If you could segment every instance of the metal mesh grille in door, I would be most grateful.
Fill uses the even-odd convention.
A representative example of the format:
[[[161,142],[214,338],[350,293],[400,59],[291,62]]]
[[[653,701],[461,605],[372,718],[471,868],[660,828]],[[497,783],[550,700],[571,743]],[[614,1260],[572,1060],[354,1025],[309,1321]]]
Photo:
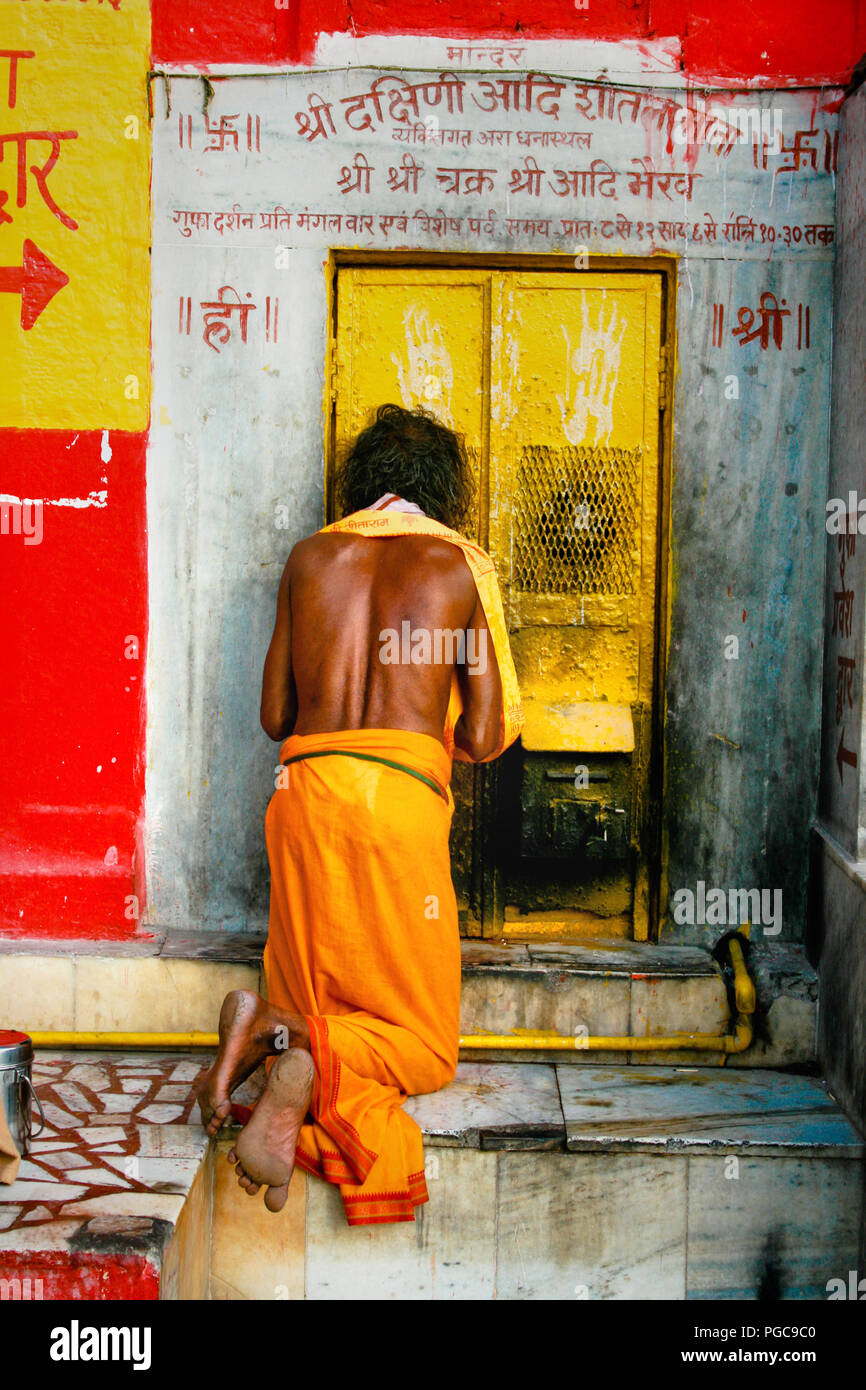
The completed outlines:
[[[560,595],[576,594],[629,595],[635,592],[639,566],[638,526],[641,473],[641,449],[577,447],[558,448],[538,445],[521,449],[512,526],[514,566],[513,588],[529,594]]]

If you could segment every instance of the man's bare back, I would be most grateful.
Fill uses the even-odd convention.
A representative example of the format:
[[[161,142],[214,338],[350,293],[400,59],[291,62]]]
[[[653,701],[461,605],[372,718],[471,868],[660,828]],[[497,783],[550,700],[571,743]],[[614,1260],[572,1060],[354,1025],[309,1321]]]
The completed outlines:
[[[261,722],[268,735],[278,741],[292,733],[305,734],[365,728],[413,730],[442,740],[452,676],[456,666],[464,707],[455,731],[455,742],[476,761],[494,752],[500,733],[501,684],[493,645],[468,564],[457,546],[436,537],[411,536],[374,539],[337,533],[318,533],[294,546],[280,581],[275,625],[263,676]],[[463,661],[453,636],[462,634]]]

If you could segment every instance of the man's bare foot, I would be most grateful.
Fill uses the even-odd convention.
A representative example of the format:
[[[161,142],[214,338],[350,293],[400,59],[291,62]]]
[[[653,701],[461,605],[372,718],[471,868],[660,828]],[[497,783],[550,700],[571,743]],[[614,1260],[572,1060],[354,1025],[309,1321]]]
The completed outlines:
[[[204,1125],[209,1136],[213,1137],[231,1114],[231,1093],[269,1056],[291,1047],[301,1048],[309,1046],[309,1034],[303,1018],[282,1011],[250,990],[234,990],[227,995],[222,1006],[219,1022],[219,1049],[213,1065],[198,1089],[197,1097]]]
[[[284,1206],[294,1165],[297,1140],[311,1101],[315,1073],[311,1054],[300,1048],[294,1048],[278,1058],[272,1067],[266,1088],[254,1111],[251,1119],[228,1155],[229,1162],[236,1163],[236,1175],[241,1186],[251,1196],[257,1193],[261,1185],[267,1185],[264,1203],[270,1211],[277,1212]]]

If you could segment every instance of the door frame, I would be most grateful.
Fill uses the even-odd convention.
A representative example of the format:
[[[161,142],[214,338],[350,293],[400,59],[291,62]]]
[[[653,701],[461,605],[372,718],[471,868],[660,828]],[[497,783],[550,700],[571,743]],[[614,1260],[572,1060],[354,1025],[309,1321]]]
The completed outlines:
[[[338,277],[340,270],[349,268],[462,269],[572,273],[577,287],[582,274],[658,275],[661,289],[661,317],[658,456],[659,461],[658,538],[656,553],[656,620],[653,662],[654,709],[648,789],[650,808],[647,855],[650,872],[647,939],[657,940],[664,905],[669,897],[669,827],[667,811],[667,685],[671,620],[673,403],[676,360],[676,300],[680,256],[666,252],[649,257],[581,255],[578,269],[575,256],[565,253],[489,253],[399,250],[362,250],[331,248],[324,263],[327,300],[327,336],[323,399],[324,435],[324,524],[334,516],[334,481],[336,462],[336,403],[339,386],[336,367]]]

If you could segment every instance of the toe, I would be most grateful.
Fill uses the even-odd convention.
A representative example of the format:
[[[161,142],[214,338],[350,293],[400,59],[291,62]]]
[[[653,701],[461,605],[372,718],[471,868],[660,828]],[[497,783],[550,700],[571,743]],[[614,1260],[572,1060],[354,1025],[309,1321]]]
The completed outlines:
[[[212,1134],[218,1131],[230,1114],[231,1102],[226,1099],[213,1104],[200,1104],[203,1123],[208,1133]]]
[[[236,1170],[239,1184],[244,1190],[251,1194],[258,1191],[259,1185],[239,1164]]]
[[[274,1186],[268,1187],[264,1200],[266,1208],[273,1212],[279,1212],[286,1203],[288,1192],[288,1184],[280,1186]]]
[[[238,1160],[236,1152],[234,1148],[233,1148],[228,1151],[227,1157],[230,1164],[236,1164]]]

